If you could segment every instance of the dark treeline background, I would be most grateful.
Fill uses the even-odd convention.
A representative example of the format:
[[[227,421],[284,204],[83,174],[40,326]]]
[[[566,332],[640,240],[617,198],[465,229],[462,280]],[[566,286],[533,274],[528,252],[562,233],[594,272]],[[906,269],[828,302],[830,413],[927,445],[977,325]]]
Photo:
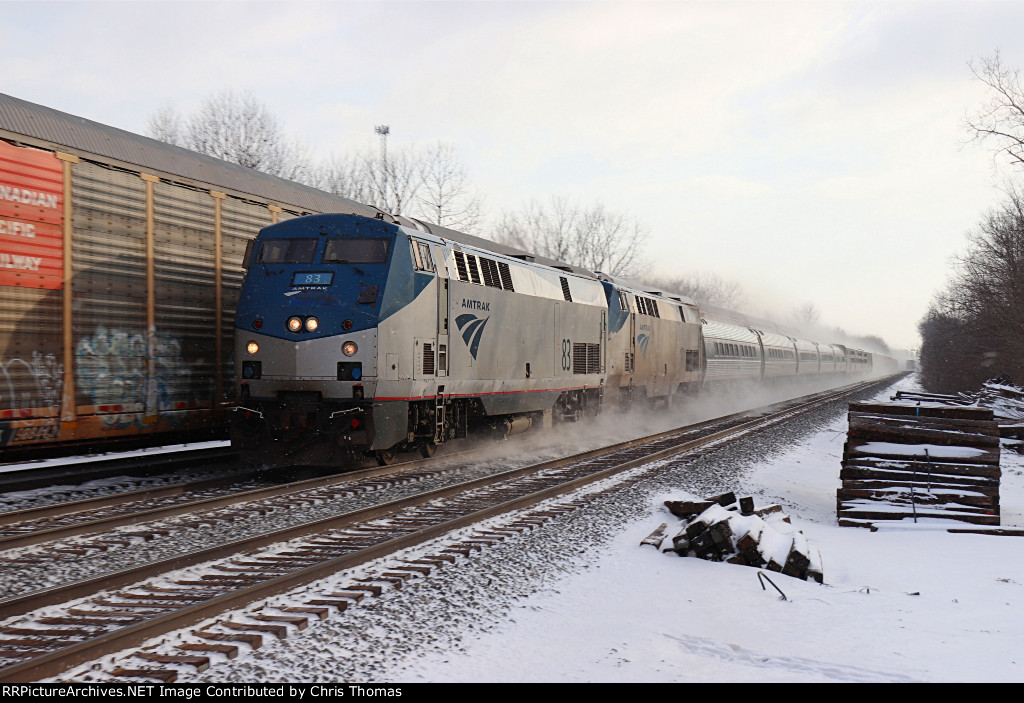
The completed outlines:
[[[936,295],[919,325],[922,341],[920,356],[922,383],[928,391],[947,393],[976,390],[986,380],[996,377],[1024,385],[1024,190],[1013,180],[1003,187],[1004,199],[967,235],[968,245],[966,252],[955,259],[952,275],[945,288]],[[985,141],[994,147],[996,163],[1007,163],[1018,174],[1024,167],[1024,94],[1019,79],[1019,70],[1005,67],[997,54],[970,65],[975,77],[990,88],[990,99],[964,122],[972,140]]]

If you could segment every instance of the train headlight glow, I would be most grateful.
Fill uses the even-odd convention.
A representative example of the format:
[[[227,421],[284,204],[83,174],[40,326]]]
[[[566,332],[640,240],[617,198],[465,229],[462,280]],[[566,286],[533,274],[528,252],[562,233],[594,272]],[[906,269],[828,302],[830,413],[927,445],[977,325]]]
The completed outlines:
[[[253,341],[248,341],[246,348],[247,353],[251,355],[255,355],[259,350],[259,346],[257,342]]]
[[[302,328],[303,323],[299,317],[294,316],[289,318],[286,323],[287,329],[292,332],[299,332]]]
[[[347,356],[353,356],[358,350],[358,346],[353,342],[349,341],[342,344],[342,352]]]
[[[313,317],[308,317],[305,322],[305,327],[307,331],[311,332],[315,331],[318,327],[318,322],[317,318]]]

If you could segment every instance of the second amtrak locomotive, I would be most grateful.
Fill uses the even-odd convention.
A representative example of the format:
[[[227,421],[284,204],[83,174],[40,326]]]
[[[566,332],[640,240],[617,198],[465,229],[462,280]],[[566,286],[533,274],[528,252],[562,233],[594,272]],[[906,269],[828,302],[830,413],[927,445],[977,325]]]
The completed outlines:
[[[299,217],[264,228],[252,244],[236,316],[237,407],[231,438],[241,449],[304,462],[311,455],[330,462],[371,451],[381,463],[391,463],[399,450],[417,449],[427,457],[444,441],[481,431],[510,434],[595,413],[607,403],[622,407],[638,401],[665,400],[702,384],[707,376],[754,378],[870,369],[871,355],[837,345],[822,345],[708,319],[690,299],[645,290],[614,278],[534,257],[454,231],[386,215],[376,218],[333,214]]]

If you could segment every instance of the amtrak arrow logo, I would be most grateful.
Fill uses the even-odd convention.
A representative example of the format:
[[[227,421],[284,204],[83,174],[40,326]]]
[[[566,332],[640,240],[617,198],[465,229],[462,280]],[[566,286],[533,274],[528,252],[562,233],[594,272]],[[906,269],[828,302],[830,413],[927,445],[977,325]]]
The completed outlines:
[[[637,341],[639,342],[641,349],[643,358],[646,358],[646,353],[649,341],[650,341],[650,336],[645,334],[639,334],[637,337]]]
[[[464,314],[456,317],[456,323],[473,358],[476,359],[479,346],[484,328],[489,318],[478,318],[471,314]]]

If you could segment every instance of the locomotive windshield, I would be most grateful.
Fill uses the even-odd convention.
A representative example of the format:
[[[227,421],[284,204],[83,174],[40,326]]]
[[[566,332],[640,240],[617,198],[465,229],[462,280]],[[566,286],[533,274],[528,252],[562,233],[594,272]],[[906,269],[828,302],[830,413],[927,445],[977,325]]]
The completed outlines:
[[[387,259],[389,240],[381,239],[367,239],[329,238],[322,261],[324,263],[360,263],[365,264],[386,263]]]
[[[317,239],[266,239],[261,242],[259,250],[255,259],[255,263],[269,263],[273,264],[288,263],[294,263],[299,264],[312,263],[317,243]]]

